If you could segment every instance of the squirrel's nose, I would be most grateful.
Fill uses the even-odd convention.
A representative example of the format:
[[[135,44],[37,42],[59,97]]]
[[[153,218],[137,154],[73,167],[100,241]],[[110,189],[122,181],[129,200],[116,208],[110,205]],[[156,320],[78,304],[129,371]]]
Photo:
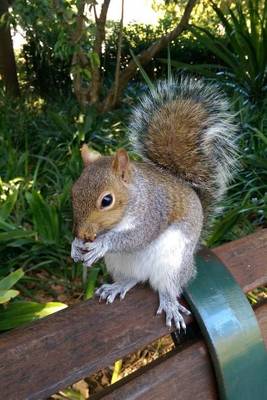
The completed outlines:
[[[84,237],[84,239],[82,240],[92,242],[96,239],[96,234],[91,235],[87,234],[85,234]]]
[[[79,230],[76,232],[76,236],[77,238],[82,240],[85,241],[93,242],[95,239],[96,238],[96,234],[95,233],[91,233],[91,234],[82,230]]]

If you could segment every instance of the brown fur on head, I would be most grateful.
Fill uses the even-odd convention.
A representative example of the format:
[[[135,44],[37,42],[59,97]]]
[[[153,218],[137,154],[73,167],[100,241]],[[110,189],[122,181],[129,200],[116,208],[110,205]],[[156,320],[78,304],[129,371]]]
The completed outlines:
[[[127,152],[123,149],[118,150],[114,157],[105,157],[90,151],[86,145],[82,146],[81,153],[85,169],[73,186],[72,191],[72,200],[74,220],[74,233],[76,237],[86,241],[93,241],[100,233],[110,229],[121,220],[128,202],[128,185],[131,173],[131,167]],[[105,203],[109,203],[110,199],[114,199],[108,207]]]

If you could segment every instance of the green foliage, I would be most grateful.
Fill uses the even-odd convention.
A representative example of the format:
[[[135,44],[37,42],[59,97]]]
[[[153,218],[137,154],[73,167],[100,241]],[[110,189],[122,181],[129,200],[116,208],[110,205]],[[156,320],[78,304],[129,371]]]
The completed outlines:
[[[153,9],[159,13],[159,20],[158,24],[165,32],[174,27],[180,21],[187,3],[187,0],[153,0]],[[199,25],[204,26],[211,31],[216,32],[218,28],[218,23],[219,21],[215,13],[212,12],[212,5],[210,0],[200,0],[195,6],[191,15],[190,19],[190,23]]]
[[[58,395],[57,393],[57,398],[61,400],[67,400],[65,399],[74,400],[85,400],[86,398],[77,390],[70,388],[68,388],[63,391],[60,391]]]
[[[44,317],[61,310],[67,307],[65,304],[57,302],[50,302],[43,304],[32,302],[23,302],[21,301],[7,305],[5,308],[0,308],[0,331],[8,330],[19,326],[23,324],[31,322]]]
[[[73,265],[70,256],[70,247],[72,239],[72,213],[70,201],[70,191],[72,183],[81,173],[82,168],[79,150],[82,142],[90,143],[93,148],[102,153],[109,154],[117,147],[128,147],[128,142],[125,133],[125,126],[122,120],[127,114],[128,110],[122,111],[118,110],[103,117],[98,115],[94,109],[89,109],[81,113],[74,99],[65,97],[46,101],[42,99],[29,97],[24,100],[12,102],[5,101],[5,107],[0,109],[0,171],[1,175],[0,186],[0,253],[4,261],[1,268],[2,274],[7,274],[19,265],[23,267],[25,271],[41,268],[64,277],[67,282],[81,275],[81,265]]]
[[[10,289],[15,285],[17,281],[23,277],[24,273],[22,269],[19,269],[15,271],[10,273],[9,275],[4,278],[0,279],[0,304],[2,304],[6,303],[19,294],[19,291]]]
[[[79,31],[77,15],[80,2],[75,0],[55,2],[52,0],[32,1],[24,0],[18,0],[12,4],[11,17],[11,21],[14,27],[19,26],[23,29],[26,42],[23,46],[22,55],[24,65],[26,81],[43,95],[54,92],[55,88],[63,93],[70,90],[71,86],[71,74],[80,74],[85,82],[91,80],[91,74],[90,70],[100,64],[98,56],[92,49],[92,40],[94,37],[95,28],[93,23],[85,18],[84,29],[77,35]],[[84,54],[85,61],[80,64],[78,58],[74,59],[74,54],[80,54]]]
[[[43,317],[67,307],[64,303],[51,302],[42,304],[31,302],[24,302],[20,301],[9,303],[10,300],[18,296],[20,292],[11,288],[24,277],[24,270],[21,268],[0,279],[0,331],[8,330],[25,323],[30,322]],[[4,303],[6,307],[2,307]]]
[[[53,8],[52,1],[48,0],[37,1],[19,0],[12,4],[11,17],[11,21],[14,27],[19,25],[23,30],[26,42],[23,46],[22,54],[23,64],[25,72],[24,77],[28,86],[29,84],[42,93],[47,93],[52,91],[56,87],[60,90],[65,90],[70,88],[71,82],[70,75],[71,57],[72,51],[71,47],[68,43],[68,39],[64,29],[63,21],[62,15],[58,15]],[[70,9],[70,2],[65,2],[65,8]],[[61,43],[61,53],[56,50]]]
[[[200,45],[205,46],[214,54],[219,61],[220,65],[200,64],[193,64],[189,65],[181,62],[173,62],[174,66],[196,72],[217,80],[247,96],[253,102],[257,102],[260,106],[266,95],[267,77],[267,0],[249,0],[246,2],[236,1],[232,7],[225,5],[222,11],[213,1],[212,6],[223,28],[224,35],[219,35],[211,31],[205,27],[197,26],[192,27],[192,31],[196,37]]]
[[[62,93],[70,92],[72,83],[71,77],[79,75],[82,80],[82,84],[86,87],[91,80],[91,70],[100,65],[106,77],[105,84],[114,79],[114,73],[116,64],[119,23],[112,21],[107,22],[105,50],[100,59],[93,50],[93,43],[95,35],[95,25],[92,20],[85,18],[85,25],[79,40],[74,40],[77,34],[77,6],[79,2],[75,0],[64,2],[55,2],[51,0],[34,1],[18,0],[12,3],[11,18],[14,27],[19,25],[23,30],[26,41],[20,56],[20,82],[29,88],[36,90],[43,96],[53,94],[56,90]],[[172,28],[180,14],[176,12],[176,18],[168,17],[161,19],[158,25],[141,24],[133,23],[126,25],[123,29],[121,64],[121,70],[127,66],[131,58],[130,50],[134,48],[134,53],[137,54],[146,48]],[[188,35],[183,35],[171,44],[172,56],[176,59],[185,62],[191,61],[199,63],[208,58],[212,60],[216,59],[205,46],[201,46]],[[165,74],[165,67],[155,58],[147,67],[146,70],[150,78],[157,78]],[[160,58],[166,57],[166,49],[159,54]],[[184,4],[179,8],[183,10]]]
[[[128,64],[132,57],[131,50],[137,55],[143,50],[147,48],[173,27],[172,21],[167,20],[164,25],[160,23],[157,25],[130,23],[123,28],[123,36],[121,62],[122,71]],[[207,59],[214,63],[218,61],[214,55],[208,50],[206,46],[202,45],[191,37],[184,34],[171,43],[170,47],[171,51],[172,59],[179,60],[187,63],[191,62],[200,63],[205,62]],[[106,50],[103,65],[108,79],[113,79],[116,61],[117,47],[117,40],[119,27],[119,23],[109,21],[107,26],[108,28],[106,42],[105,46]],[[167,56],[167,52],[165,48],[146,67],[146,72],[150,79],[157,79],[161,77],[165,77],[167,73],[167,68],[158,60]],[[139,80],[141,75],[137,75],[134,80]]]
[[[236,175],[235,179],[230,188],[227,195],[222,203],[223,209],[223,213],[216,218],[211,234],[207,242],[208,246],[215,246],[225,241],[232,240],[249,233],[253,232],[257,226],[265,226],[267,219],[267,116],[267,112],[263,112],[254,105],[250,105],[248,102],[242,101],[242,97],[237,97],[235,105],[240,122],[240,130],[241,132],[239,140],[240,156],[240,169]]]
[[[100,272],[100,268],[96,267],[92,267],[89,272],[88,274],[88,278],[86,283],[84,299],[86,300],[92,298],[94,294],[96,288],[97,280],[98,277]]]
[[[142,76],[148,87],[150,91],[153,91],[154,87],[153,83],[152,82],[146,72],[143,68],[141,64],[140,64],[138,59],[134,54],[131,50],[131,55],[134,61],[138,67]]]
[[[53,204],[48,204],[40,193],[34,190],[33,189],[31,193],[27,191],[25,195],[28,202],[31,214],[32,215],[33,227],[39,238],[40,238],[46,243],[53,243],[57,244],[60,240],[59,217],[56,206]]]

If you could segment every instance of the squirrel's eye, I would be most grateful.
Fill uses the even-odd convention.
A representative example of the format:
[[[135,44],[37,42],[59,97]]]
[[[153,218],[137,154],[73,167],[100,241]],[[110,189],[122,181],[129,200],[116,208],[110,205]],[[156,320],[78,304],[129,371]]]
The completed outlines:
[[[105,208],[111,205],[113,201],[113,196],[110,194],[108,194],[104,196],[101,201],[101,208]]]

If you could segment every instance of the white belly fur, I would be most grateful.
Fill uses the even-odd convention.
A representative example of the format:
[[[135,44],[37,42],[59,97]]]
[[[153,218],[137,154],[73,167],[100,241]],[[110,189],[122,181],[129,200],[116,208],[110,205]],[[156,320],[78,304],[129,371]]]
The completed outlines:
[[[149,281],[151,285],[155,290],[168,291],[172,289],[171,287],[175,282],[179,275],[179,271],[181,270],[183,257],[188,241],[178,224],[171,226],[145,248],[133,253],[107,253],[105,257],[105,261],[107,269],[116,281],[126,278],[133,278],[141,282]]]

